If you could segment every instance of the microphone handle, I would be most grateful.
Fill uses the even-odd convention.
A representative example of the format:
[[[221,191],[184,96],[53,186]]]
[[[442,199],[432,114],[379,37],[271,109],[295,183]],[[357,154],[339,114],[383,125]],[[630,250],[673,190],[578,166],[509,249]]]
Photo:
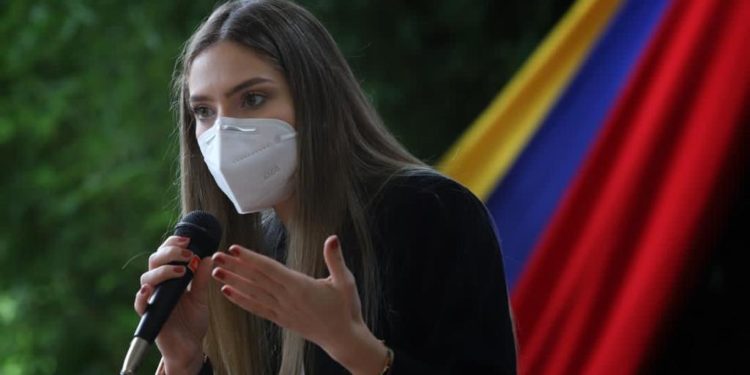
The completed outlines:
[[[185,274],[181,277],[165,281],[158,285],[149,300],[148,306],[135,331],[134,336],[142,338],[151,343],[153,342],[187,287],[193,277],[193,273],[190,267],[186,267]],[[187,263],[181,262],[174,262],[169,264],[187,266]]]
[[[134,375],[144,358],[147,350],[153,343],[158,334],[190,282],[200,261],[198,257],[194,256],[189,263],[181,262],[173,262],[169,264],[186,266],[185,274],[178,278],[168,280],[158,285],[149,300],[147,308],[136,329],[123,364],[120,375]]]
[[[167,320],[169,316],[192,279],[201,259],[194,255],[189,262],[172,262],[168,264],[186,266],[185,274],[178,278],[171,279],[163,282],[156,287],[153,294],[149,299],[147,308],[139,323],[134,333],[134,337],[139,337],[145,340],[150,344],[154,341],[163,325]],[[202,254],[203,252],[195,242],[190,242],[187,247],[190,250],[195,254]]]

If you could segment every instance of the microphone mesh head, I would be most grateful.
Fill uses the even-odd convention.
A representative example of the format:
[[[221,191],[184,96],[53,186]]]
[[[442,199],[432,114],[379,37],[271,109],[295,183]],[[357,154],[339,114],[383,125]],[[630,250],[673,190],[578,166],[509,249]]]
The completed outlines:
[[[180,236],[191,238],[190,244],[188,248],[201,258],[211,255],[217,250],[222,234],[222,227],[218,220],[212,215],[203,211],[192,211],[184,216],[176,226],[174,234]]]

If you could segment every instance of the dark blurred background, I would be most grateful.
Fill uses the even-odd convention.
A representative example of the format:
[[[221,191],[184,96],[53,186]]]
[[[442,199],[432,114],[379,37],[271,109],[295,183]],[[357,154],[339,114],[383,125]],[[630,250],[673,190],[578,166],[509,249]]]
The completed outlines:
[[[5,171],[0,179],[0,205],[3,219],[0,228],[0,374],[100,374],[118,371],[137,319],[131,304],[148,256],[167,234],[178,213],[175,127],[170,107],[170,78],[181,45],[215,5],[215,1],[0,0],[0,167]],[[332,32],[388,126],[408,148],[432,164],[489,103],[570,5],[570,0],[365,1],[361,0],[301,0]],[[158,358],[154,352],[145,368],[153,368]]]

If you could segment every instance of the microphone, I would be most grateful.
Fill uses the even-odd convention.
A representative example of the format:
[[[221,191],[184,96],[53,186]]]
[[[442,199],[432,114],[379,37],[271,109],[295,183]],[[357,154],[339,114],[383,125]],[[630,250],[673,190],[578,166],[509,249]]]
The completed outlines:
[[[217,250],[221,237],[221,225],[215,217],[203,211],[192,211],[184,216],[174,228],[174,235],[191,238],[188,247],[196,256],[189,263],[177,262],[172,264],[186,265],[186,272],[182,277],[165,281],[156,287],[154,293],[150,298],[146,309],[136,329],[121,370],[121,375],[133,375],[142,361],[147,349],[153,342],[179,300],[187,286],[192,279],[200,259],[211,255]]]

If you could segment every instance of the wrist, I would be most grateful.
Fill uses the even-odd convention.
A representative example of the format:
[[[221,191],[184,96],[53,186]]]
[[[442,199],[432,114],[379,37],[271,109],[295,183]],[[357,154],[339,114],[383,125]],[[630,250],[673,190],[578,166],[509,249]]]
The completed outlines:
[[[375,337],[365,325],[353,329],[349,336],[341,338],[335,345],[331,345],[329,349],[324,348],[329,355],[349,371],[352,375],[380,375],[384,368],[389,358],[389,350],[382,341]]]

